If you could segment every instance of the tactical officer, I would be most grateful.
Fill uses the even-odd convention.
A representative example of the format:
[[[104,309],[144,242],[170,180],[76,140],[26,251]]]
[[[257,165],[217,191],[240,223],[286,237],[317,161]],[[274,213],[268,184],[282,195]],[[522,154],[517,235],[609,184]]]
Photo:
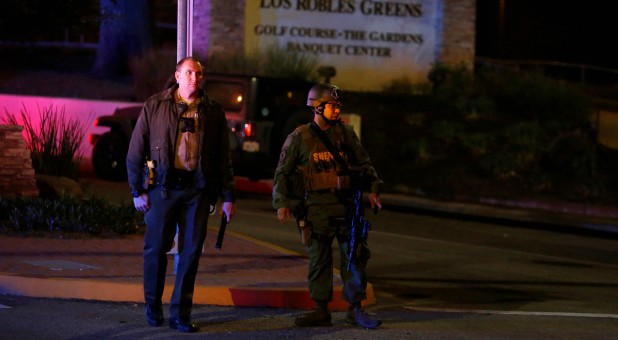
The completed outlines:
[[[333,296],[333,265],[332,242],[336,237],[340,250],[340,272],[343,283],[343,298],[350,304],[345,318],[350,323],[359,325],[365,328],[377,328],[381,322],[373,318],[361,309],[361,301],[366,299],[366,277],[365,270],[370,254],[365,238],[359,246],[359,255],[348,265],[348,253],[350,246],[350,225],[346,221],[351,196],[350,183],[349,169],[360,169],[370,190],[369,200],[372,208],[380,209],[379,188],[382,182],[378,177],[369,157],[351,126],[344,126],[339,117],[341,106],[338,86],[322,83],[311,88],[308,94],[307,105],[313,109],[314,118],[311,123],[300,126],[288,136],[282,148],[278,165],[274,176],[273,205],[277,212],[277,218],[285,224],[290,218],[293,199],[293,180],[298,172],[302,173],[303,196],[301,200],[304,209],[294,209],[299,224],[307,227],[311,234],[302,242],[306,245],[310,260],[308,271],[308,284],[311,298],[315,303],[315,310],[295,318],[295,325],[302,327],[331,325],[331,316],[327,305]],[[335,151],[337,158],[329,150]]]

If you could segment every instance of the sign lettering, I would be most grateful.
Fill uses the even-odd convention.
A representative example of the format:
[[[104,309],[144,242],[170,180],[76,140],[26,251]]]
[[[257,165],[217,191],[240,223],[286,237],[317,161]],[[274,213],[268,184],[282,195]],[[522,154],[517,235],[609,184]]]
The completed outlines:
[[[431,66],[435,61],[436,50],[438,46],[439,14],[438,0],[381,1],[373,0],[247,0],[245,10],[245,48],[247,53],[274,45],[280,46],[284,51],[310,53],[317,55],[321,64],[334,66],[337,70],[337,75],[332,81],[342,88],[357,90],[379,90],[394,80],[405,78],[413,82],[424,82]]]

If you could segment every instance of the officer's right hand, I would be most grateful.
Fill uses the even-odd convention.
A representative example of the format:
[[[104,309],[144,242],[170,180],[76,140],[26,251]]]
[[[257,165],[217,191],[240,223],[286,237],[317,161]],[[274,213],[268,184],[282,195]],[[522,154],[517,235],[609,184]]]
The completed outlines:
[[[286,207],[282,207],[284,208],[279,208],[277,211],[277,216],[280,221],[284,223],[287,223],[289,219],[290,215],[290,209]]]
[[[376,213],[383,208],[380,200],[379,194],[371,192],[369,196],[369,199],[371,206],[375,214]]]
[[[137,211],[144,212],[148,211],[150,207],[148,193],[141,193],[140,197],[134,198],[133,199],[134,205]]]

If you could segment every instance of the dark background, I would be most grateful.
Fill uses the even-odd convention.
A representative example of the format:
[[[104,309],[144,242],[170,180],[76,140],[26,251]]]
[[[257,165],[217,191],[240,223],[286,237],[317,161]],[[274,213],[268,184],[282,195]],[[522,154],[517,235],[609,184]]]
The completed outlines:
[[[581,2],[572,2],[553,0],[477,0],[477,16],[476,55],[480,57],[519,60],[563,62],[618,69],[618,53],[613,45],[616,40],[615,13],[612,9],[611,1],[596,0]],[[5,0],[0,15],[0,42],[62,41],[66,39],[76,42],[81,40],[87,43],[97,44],[99,29],[100,9],[98,0]],[[176,19],[176,1],[156,0],[152,3],[153,17],[157,23],[156,36],[157,43],[176,45],[176,36],[174,27]]]
[[[581,2],[572,2],[553,0],[477,0],[477,28],[476,51],[478,56],[497,58],[560,61],[618,68],[618,54],[612,44],[616,41],[615,13],[612,9],[611,1],[596,0]],[[0,12],[0,41],[61,41],[67,37],[77,41],[77,31],[84,35],[86,42],[97,42],[99,7],[96,0],[53,0],[39,1],[7,0]],[[175,24],[176,16],[176,1],[167,1],[155,0],[153,10],[155,20],[166,27]],[[175,41],[175,34],[166,34],[164,40]]]
[[[610,7],[611,2],[597,0],[581,2],[574,2],[550,0],[477,0],[477,29],[476,56],[483,57],[506,59],[563,62],[618,69],[618,53],[613,45],[616,40],[614,36],[617,31],[615,13]]]

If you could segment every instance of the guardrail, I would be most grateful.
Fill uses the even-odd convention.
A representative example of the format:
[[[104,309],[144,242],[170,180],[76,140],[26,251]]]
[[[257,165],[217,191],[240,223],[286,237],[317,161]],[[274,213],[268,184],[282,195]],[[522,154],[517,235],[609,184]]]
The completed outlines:
[[[510,60],[481,57],[475,57],[475,67],[480,68],[486,67],[497,68],[505,67],[539,72],[550,77],[573,81],[586,85],[611,85],[618,84],[618,70],[610,68],[581,64],[552,61],[532,60]]]

